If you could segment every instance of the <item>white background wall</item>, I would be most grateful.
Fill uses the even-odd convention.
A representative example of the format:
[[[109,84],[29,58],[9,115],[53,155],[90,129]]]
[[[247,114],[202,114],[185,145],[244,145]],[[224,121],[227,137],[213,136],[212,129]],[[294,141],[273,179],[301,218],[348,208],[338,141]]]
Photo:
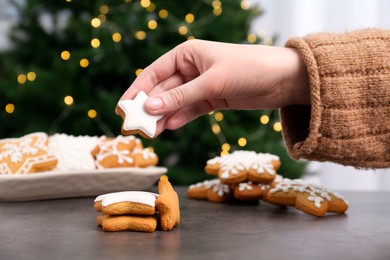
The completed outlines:
[[[277,40],[273,45],[283,46],[287,39],[294,36],[304,36],[309,33],[326,31],[331,32],[342,32],[361,28],[372,27],[377,27],[390,29],[390,1],[386,0],[252,0],[251,3],[259,6],[264,10],[264,14],[257,19],[254,23],[252,29],[254,33],[260,32],[264,33],[268,36],[277,36]],[[340,190],[390,190],[390,169],[378,170],[357,170],[351,167],[345,167],[330,163],[311,163],[308,168],[308,172],[304,177],[322,184],[331,189]]]

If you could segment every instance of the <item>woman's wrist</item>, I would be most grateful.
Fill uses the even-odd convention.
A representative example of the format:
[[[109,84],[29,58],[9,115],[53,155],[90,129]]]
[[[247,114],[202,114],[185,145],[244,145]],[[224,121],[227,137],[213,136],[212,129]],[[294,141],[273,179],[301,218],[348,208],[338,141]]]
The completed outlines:
[[[282,48],[286,56],[286,68],[285,68],[287,72],[281,83],[281,91],[283,99],[283,106],[294,105],[310,105],[310,88],[309,77],[306,65],[303,60],[301,55],[297,49],[291,48]]]

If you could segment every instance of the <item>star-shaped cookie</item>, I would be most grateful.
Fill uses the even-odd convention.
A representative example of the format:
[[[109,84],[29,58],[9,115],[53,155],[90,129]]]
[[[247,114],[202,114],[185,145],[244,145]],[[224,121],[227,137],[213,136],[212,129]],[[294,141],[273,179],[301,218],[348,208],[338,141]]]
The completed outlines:
[[[157,126],[157,121],[161,119],[163,115],[153,115],[148,113],[144,108],[144,104],[148,97],[146,93],[141,90],[133,100],[122,100],[118,102],[118,110],[120,115],[124,120],[121,131],[123,135],[139,134],[146,138],[151,138],[155,135]]]
[[[180,212],[179,199],[177,194],[174,190],[171,184],[166,176],[161,176],[158,185],[159,196],[156,200],[156,207],[160,214],[160,220],[161,230],[166,231],[172,230],[175,226],[179,225],[180,221]]]
[[[19,138],[0,139],[0,174],[24,174],[49,170],[53,169],[57,164],[57,157],[48,149],[48,137],[46,133],[39,132],[35,133],[32,133]]]

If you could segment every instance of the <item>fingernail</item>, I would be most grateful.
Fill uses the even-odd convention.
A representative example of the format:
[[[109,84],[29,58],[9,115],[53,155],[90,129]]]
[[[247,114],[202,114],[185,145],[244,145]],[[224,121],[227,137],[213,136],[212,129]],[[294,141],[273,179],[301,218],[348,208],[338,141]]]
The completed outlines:
[[[161,98],[154,97],[152,98],[148,98],[146,102],[146,106],[151,109],[153,110],[157,110],[162,108],[163,106],[163,102]]]

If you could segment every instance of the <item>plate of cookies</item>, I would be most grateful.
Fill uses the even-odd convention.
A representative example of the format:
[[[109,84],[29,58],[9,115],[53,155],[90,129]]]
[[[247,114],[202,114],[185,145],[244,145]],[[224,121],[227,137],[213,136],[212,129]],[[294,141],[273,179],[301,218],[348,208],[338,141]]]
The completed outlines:
[[[167,172],[167,168],[158,166],[158,156],[151,147],[144,147],[141,140],[133,135],[112,137],[100,136],[75,136],[64,134],[55,134],[50,136],[41,132],[36,132],[17,138],[0,139],[0,201],[23,201],[94,196],[100,194],[125,190],[145,190],[151,188],[158,181],[160,176]]]

